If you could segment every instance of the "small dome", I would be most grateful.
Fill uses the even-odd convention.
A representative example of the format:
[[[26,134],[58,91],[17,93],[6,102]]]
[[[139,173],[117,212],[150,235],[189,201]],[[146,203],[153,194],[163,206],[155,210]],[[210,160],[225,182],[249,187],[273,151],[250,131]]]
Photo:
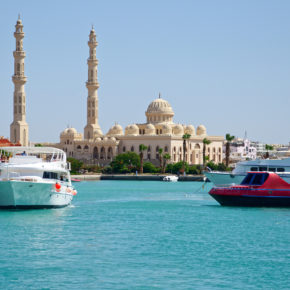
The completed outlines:
[[[190,134],[191,136],[195,135],[195,129],[193,125],[189,125],[185,127],[184,133],[186,134]]]
[[[74,128],[66,128],[61,134],[61,136],[68,135],[77,134],[77,130]]]
[[[184,130],[182,125],[178,124],[174,126],[173,129],[173,134],[176,135],[182,135],[184,134]]]
[[[105,137],[104,136],[103,141],[108,141],[108,139],[109,138]]]
[[[149,124],[146,125],[145,130],[145,135],[154,135],[155,133],[155,127],[154,125],[149,123]]]
[[[166,124],[165,123],[162,127],[162,134],[167,135],[172,134],[172,129],[170,125]]]
[[[107,134],[107,136],[113,136],[124,135],[122,126],[118,124],[115,124],[115,125],[111,127]]]
[[[99,137],[98,137],[94,139],[96,140],[94,141],[98,141],[96,142],[103,140]]]
[[[94,138],[96,138],[102,136],[103,136],[103,134],[101,130],[101,129],[98,128],[94,130]]]
[[[114,142],[116,141],[116,138],[114,137],[110,137],[110,140]]]
[[[207,133],[206,134],[206,129],[204,125],[199,125],[197,128],[197,135],[206,135]]]
[[[74,128],[68,128],[67,130],[67,134],[77,134],[77,130]]]
[[[125,129],[125,135],[139,135],[139,129],[137,125],[135,124],[131,124],[133,125],[128,125]]]

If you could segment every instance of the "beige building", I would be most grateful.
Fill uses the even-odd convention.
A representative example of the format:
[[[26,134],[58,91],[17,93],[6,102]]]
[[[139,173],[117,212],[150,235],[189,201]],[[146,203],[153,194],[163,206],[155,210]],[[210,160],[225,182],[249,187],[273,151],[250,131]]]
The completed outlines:
[[[13,143],[19,143],[23,146],[28,146],[28,125],[26,121],[26,99],[25,90],[24,86],[27,80],[24,74],[24,66],[25,52],[23,49],[23,41],[24,35],[22,22],[20,16],[15,26],[16,29],[14,33],[14,37],[16,38],[16,49],[13,53],[14,59],[14,74],[12,78],[14,85],[14,96],[13,103],[14,103],[13,121],[10,127],[10,141]]]
[[[173,121],[174,113],[170,104],[165,100],[159,97],[150,103],[146,111],[146,122],[141,124],[133,124],[126,126],[125,131],[118,123],[111,127],[107,134],[103,134],[98,121],[98,97],[97,92],[99,85],[97,78],[97,69],[98,61],[96,58],[96,50],[97,44],[95,30],[92,28],[89,37],[88,46],[89,44],[88,73],[88,79],[86,86],[88,90],[87,105],[87,124],[84,130],[84,136],[73,128],[68,128],[63,131],[60,136],[60,143],[54,145],[66,151],[68,156],[83,160],[87,163],[103,165],[109,164],[116,155],[121,153],[130,151],[139,153],[139,144],[145,144],[148,148],[144,155],[144,161],[150,161],[155,164],[159,164],[158,148],[162,148],[164,153],[168,153],[172,156],[170,162],[177,162],[183,160],[183,140],[182,136],[186,133],[191,135],[187,143],[187,149],[185,153],[186,161],[190,164],[202,164],[203,139],[206,138],[210,140],[211,144],[207,146],[207,150],[206,154],[216,163],[222,162],[222,147],[224,139],[222,136],[208,136],[206,129],[203,125],[199,125],[195,131],[194,125],[189,125],[175,124]]]

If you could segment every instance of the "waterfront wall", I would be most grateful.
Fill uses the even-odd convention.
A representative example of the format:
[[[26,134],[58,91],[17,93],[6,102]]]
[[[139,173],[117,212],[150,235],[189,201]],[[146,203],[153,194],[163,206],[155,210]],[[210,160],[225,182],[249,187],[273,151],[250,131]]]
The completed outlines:
[[[83,180],[112,180],[130,180],[151,181],[162,181],[163,179],[166,175],[120,175],[116,174],[112,175],[112,174],[107,175],[103,174],[104,175],[73,175],[72,178]],[[178,182],[179,181],[204,181],[204,175],[189,175],[185,176],[179,176]]]

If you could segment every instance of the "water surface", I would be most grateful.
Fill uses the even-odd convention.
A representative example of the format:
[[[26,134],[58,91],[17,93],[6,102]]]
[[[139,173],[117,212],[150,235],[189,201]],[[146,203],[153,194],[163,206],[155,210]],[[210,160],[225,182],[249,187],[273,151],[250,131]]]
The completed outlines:
[[[285,289],[290,287],[290,209],[220,207],[207,193],[210,183],[203,189],[200,182],[189,182],[167,183],[155,181],[100,181],[98,182],[84,182],[77,184],[79,192],[70,207],[52,210],[0,211],[0,289],[7,289],[230,289]]]

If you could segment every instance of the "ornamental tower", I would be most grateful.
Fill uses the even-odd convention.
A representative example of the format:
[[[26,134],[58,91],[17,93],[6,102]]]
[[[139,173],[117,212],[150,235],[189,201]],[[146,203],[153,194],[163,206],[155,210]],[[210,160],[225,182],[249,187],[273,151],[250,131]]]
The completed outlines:
[[[10,142],[15,143],[20,142],[22,146],[28,146],[28,125],[26,122],[26,101],[24,85],[26,82],[26,78],[24,74],[24,64],[25,52],[23,49],[23,41],[24,35],[22,22],[19,16],[15,27],[16,29],[14,33],[14,37],[16,38],[16,49],[13,53],[14,59],[14,75],[12,76],[12,80],[14,84],[14,116],[12,124],[10,126]]]
[[[97,69],[98,61],[96,58],[96,48],[98,44],[96,40],[96,36],[93,26],[90,32],[88,44],[90,51],[89,57],[87,61],[88,67],[88,81],[86,82],[86,86],[88,90],[87,105],[87,124],[84,130],[84,139],[91,139],[103,135],[98,122],[98,98],[97,91],[99,87],[99,84],[97,80]]]

